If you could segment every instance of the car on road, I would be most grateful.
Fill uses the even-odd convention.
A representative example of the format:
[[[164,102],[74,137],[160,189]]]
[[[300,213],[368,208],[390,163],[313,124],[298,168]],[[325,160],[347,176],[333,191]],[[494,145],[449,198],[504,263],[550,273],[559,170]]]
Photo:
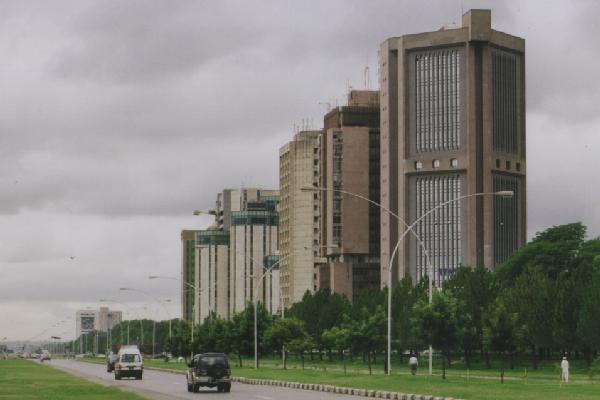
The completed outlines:
[[[112,351],[111,351],[106,355],[107,371],[108,373],[113,372],[115,369],[115,364],[117,359],[117,355]]]
[[[49,351],[47,350],[42,350],[42,352],[39,357],[40,362],[46,361],[50,361],[51,359],[51,355]]]
[[[133,345],[134,346],[122,346],[119,351],[115,363],[114,372],[115,380],[120,380],[124,377],[132,377],[137,380],[141,380],[143,375],[143,361],[141,353],[137,346]]]
[[[198,392],[200,387],[208,387],[212,388],[217,387],[218,392],[230,392],[231,388],[231,372],[228,360],[226,355],[222,353],[204,353],[195,355],[188,365],[189,369],[186,375],[188,392]]]

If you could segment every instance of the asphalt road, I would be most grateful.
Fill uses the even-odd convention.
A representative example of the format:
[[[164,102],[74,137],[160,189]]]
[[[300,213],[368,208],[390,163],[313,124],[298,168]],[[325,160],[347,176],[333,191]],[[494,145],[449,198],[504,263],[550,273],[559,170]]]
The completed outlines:
[[[207,397],[216,399],[271,400],[279,399],[286,400],[302,400],[321,399],[325,400],[342,399],[355,399],[359,397],[304,390],[292,389],[262,385],[251,385],[234,382],[230,393],[219,393],[214,389],[202,388],[199,393],[191,393],[187,392],[186,380],[185,375],[151,370],[145,370],[143,380],[139,381],[126,379],[119,381],[114,380],[114,374],[106,372],[106,366],[99,364],[95,364],[71,360],[55,359],[44,364],[56,367],[70,373],[104,385],[113,386],[135,393],[148,399],[156,400],[179,399],[206,399]]]

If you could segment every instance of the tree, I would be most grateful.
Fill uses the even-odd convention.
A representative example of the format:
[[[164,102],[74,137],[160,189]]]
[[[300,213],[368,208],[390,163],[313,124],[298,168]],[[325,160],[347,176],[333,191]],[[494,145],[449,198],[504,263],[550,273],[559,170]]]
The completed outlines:
[[[306,330],[311,337],[315,345],[319,350],[319,355],[326,348],[321,341],[323,331],[341,323],[343,316],[346,315],[350,307],[350,303],[346,297],[337,293],[332,293],[328,290],[320,290],[314,293],[307,291],[301,302],[293,304],[287,314],[295,317],[304,322]]]
[[[584,350],[588,367],[591,365],[593,352],[600,350],[600,255],[595,258],[593,265],[593,272],[589,283],[583,291],[582,306],[578,316],[578,321],[576,330],[579,342]]]
[[[472,354],[477,348],[481,351],[483,357],[483,317],[484,313],[495,298],[496,292],[492,273],[482,266],[474,268],[466,267],[462,266],[456,271],[455,275],[444,284],[445,289],[451,291],[454,296],[457,300],[458,314],[458,339],[467,367],[469,367]]]
[[[506,305],[508,309],[516,312],[517,318],[517,322],[521,336],[522,344],[526,346],[531,347],[533,359],[533,368],[536,369],[538,364],[537,355],[540,349],[552,346],[552,335],[548,334],[552,331],[553,310],[552,305],[552,283],[539,267],[528,266],[517,279],[513,287],[507,291]]]
[[[350,343],[351,331],[347,328],[335,326],[330,329],[323,332],[322,339],[324,343],[327,343],[327,345],[338,350],[340,357],[343,362],[344,370],[345,375],[346,373],[346,359],[344,355],[345,350],[349,347]]]
[[[347,317],[343,325],[350,332],[349,339],[353,350],[360,351],[366,355],[370,374],[372,374],[372,355],[378,351],[383,350],[386,342],[387,324],[387,315],[383,306],[380,305],[372,312],[365,307],[360,310],[360,317],[356,319]]]
[[[301,347],[300,343],[304,343],[309,336],[304,326],[304,323],[296,318],[292,317],[289,317],[284,319],[276,319],[272,325],[265,331],[264,338],[265,344],[269,347],[282,350],[290,347],[297,351]],[[284,358],[284,369],[287,369],[287,358]]]
[[[518,319],[518,314],[508,309],[503,298],[499,296],[488,310],[484,319],[484,346],[501,354],[502,361],[501,368],[501,382],[504,383],[504,368],[505,358],[508,354],[512,355],[516,348],[516,344],[519,340]]]
[[[431,303],[421,300],[415,306],[415,315],[413,321],[416,332],[434,347],[441,350],[443,357],[443,371],[442,376],[445,380],[446,359],[450,360],[450,351],[457,343],[457,301],[450,291],[444,292],[435,292]]]
[[[231,351],[237,355],[240,367],[242,366],[242,356],[252,356],[254,353],[254,304],[247,301],[246,308],[242,311],[233,315],[231,323]],[[262,338],[271,321],[271,316],[262,303],[258,303],[257,311],[258,339],[258,348],[259,352],[263,352],[263,343]]]
[[[392,343],[400,355],[405,349],[416,350],[422,348],[425,344],[417,334],[413,330],[412,322],[414,305],[420,300],[427,300],[427,292],[428,282],[427,278],[423,279],[414,287],[410,276],[406,276],[394,286],[392,293],[392,325],[393,341]]]

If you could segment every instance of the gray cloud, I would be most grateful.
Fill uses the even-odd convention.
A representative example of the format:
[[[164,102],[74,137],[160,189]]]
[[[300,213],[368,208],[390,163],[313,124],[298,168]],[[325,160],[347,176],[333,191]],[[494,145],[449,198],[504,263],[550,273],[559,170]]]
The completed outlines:
[[[251,186],[278,187],[278,148],[291,138],[293,124],[311,118],[317,128],[322,125],[323,102],[341,103],[348,84],[361,89],[365,65],[371,68],[371,80],[376,87],[377,49],[386,38],[414,32],[437,30],[449,22],[460,22],[461,8],[492,8],[494,28],[526,38],[527,48],[528,165],[529,235],[552,225],[580,220],[589,226],[590,235],[600,235],[600,191],[596,188],[595,163],[600,150],[598,108],[600,85],[595,70],[600,55],[599,26],[594,19],[600,7],[596,2],[523,1],[391,1],[176,1],[4,1],[0,2],[0,177],[0,313],[15,319],[10,336],[25,336],[56,317],[45,306],[67,313],[114,294],[114,276],[122,277],[128,285],[155,290],[162,296],[174,298],[173,313],[177,312],[178,289],[174,282],[148,282],[143,278],[150,272],[179,275],[179,229],[205,227],[210,221],[191,217],[191,209],[211,207],[218,191],[225,187]],[[141,305],[142,300],[133,296],[124,300]],[[38,313],[39,318],[28,318],[27,313]]]

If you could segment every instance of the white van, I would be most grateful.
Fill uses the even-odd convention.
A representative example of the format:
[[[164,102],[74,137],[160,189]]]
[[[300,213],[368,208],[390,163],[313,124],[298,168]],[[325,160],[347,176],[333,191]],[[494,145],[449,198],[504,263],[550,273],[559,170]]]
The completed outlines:
[[[125,346],[121,346],[116,359],[114,372],[116,381],[124,377],[133,377],[138,380],[142,380],[143,370],[143,361],[142,356],[137,346],[133,345],[129,345]]]

